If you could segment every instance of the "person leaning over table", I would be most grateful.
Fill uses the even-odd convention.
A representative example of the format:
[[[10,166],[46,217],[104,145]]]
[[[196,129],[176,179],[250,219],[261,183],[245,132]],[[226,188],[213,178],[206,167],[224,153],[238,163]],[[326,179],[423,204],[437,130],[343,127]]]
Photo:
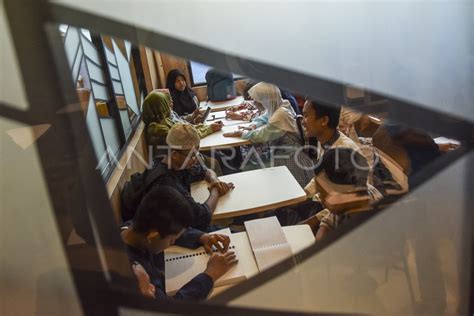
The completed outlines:
[[[165,89],[152,91],[145,99],[143,103],[142,118],[145,124],[145,138],[147,145],[152,147],[153,156],[162,156],[166,154],[167,150],[166,137],[169,131],[174,124],[181,123],[192,123],[201,139],[220,130],[223,125],[218,122],[207,125],[192,122],[202,121],[202,117],[193,113],[187,116],[181,117],[173,110],[173,103],[169,91]],[[220,163],[211,157],[203,156],[203,160],[206,165],[214,170],[219,175],[223,174]]]
[[[259,82],[251,80],[247,81],[247,82],[243,92],[244,100],[241,104],[232,107],[226,110],[226,119],[232,120],[236,120],[251,121],[255,118],[261,115],[266,109],[259,103],[253,101],[248,92],[254,86]],[[299,108],[296,101],[295,97],[289,93],[284,91],[280,89],[280,92],[283,99],[288,101],[296,114],[300,114]]]
[[[199,149],[200,141],[198,133],[192,125],[179,123],[172,126],[166,137],[166,142],[170,149],[163,158],[155,160],[153,168],[160,168],[163,174],[156,182],[157,185],[167,185],[177,189],[190,204],[193,211],[194,220],[191,227],[206,231],[210,230],[209,225],[218,202],[219,198],[228,193],[234,186],[233,184],[220,181],[213,170],[206,168],[203,163],[197,163],[200,158]],[[209,185],[209,198],[203,203],[199,203],[195,201],[191,195],[191,184],[205,179]]]
[[[290,171],[297,181],[303,187],[310,182],[314,175],[313,168],[313,162],[304,151],[298,150],[301,146],[303,141],[299,132],[296,120],[296,116],[289,102],[282,99],[279,88],[271,84],[260,82],[249,90],[250,97],[256,102],[260,103],[265,109],[264,114],[254,119],[249,127],[237,131],[223,134],[226,137],[240,137],[248,140],[254,143],[267,143],[275,148],[274,153],[275,157],[273,163],[276,166],[287,166]]]
[[[147,144],[154,146],[154,154],[157,154],[156,146],[166,146],[166,137],[172,126],[178,123],[191,123],[196,121],[197,116],[192,115],[181,118],[172,108],[173,103],[170,95],[164,92],[154,90],[145,99],[143,103],[142,118],[145,124],[145,136]],[[193,124],[198,134],[199,138],[203,138],[222,129],[223,124],[215,122],[209,125],[200,124]]]
[[[227,251],[230,241],[228,236],[219,234],[207,234],[195,229],[189,228],[192,222],[193,212],[190,204],[177,190],[167,186],[156,186],[149,191],[140,204],[132,221],[125,223],[121,230],[121,237],[126,246],[129,259],[132,264],[134,273],[137,278],[140,290],[143,295],[154,298],[160,301],[181,300],[203,300],[208,296],[214,285],[215,281],[229,270],[237,261],[236,255],[231,251]],[[186,284],[172,297],[166,294],[164,250],[176,243],[180,246],[194,249],[202,245],[208,253],[212,253],[206,269]],[[220,252],[211,252],[212,247],[216,247]]]

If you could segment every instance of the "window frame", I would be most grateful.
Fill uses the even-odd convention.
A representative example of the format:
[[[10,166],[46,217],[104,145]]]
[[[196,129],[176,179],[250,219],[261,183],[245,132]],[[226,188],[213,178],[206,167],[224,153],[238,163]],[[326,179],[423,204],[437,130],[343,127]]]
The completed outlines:
[[[141,104],[138,104],[139,113],[132,118],[129,117],[130,121],[130,135],[127,134],[123,125],[116,97],[122,95],[116,93],[114,87],[113,82],[120,83],[123,89],[122,79],[118,80],[113,79],[110,70],[110,64],[107,58],[105,45],[102,38],[103,34],[97,33],[88,29],[65,24],[67,27],[64,37],[73,29],[78,32],[79,38],[89,41],[97,51],[99,59],[99,64],[92,60],[84,53],[84,49],[81,41],[75,55],[75,59],[81,49],[83,52],[83,59],[88,61],[100,68],[103,74],[105,82],[103,83],[92,78],[86,62],[86,70],[89,81],[102,86],[105,88],[109,96],[108,100],[95,96],[92,84],[90,89],[94,103],[101,101],[107,103],[107,109],[109,113],[109,117],[102,117],[97,114],[99,122],[101,138],[105,147],[105,151],[102,157],[96,157],[99,163],[105,156],[107,159],[104,166],[98,170],[105,182],[109,181],[123,155],[127,152],[128,147],[136,132],[141,121]],[[109,146],[108,146],[101,119],[112,119],[115,125],[115,129],[119,143],[119,149],[112,153]],[[131,58],[133,55],[133,61],[135,69],[135,75],[138,82],[138,89],[140,94],[146,95],[148,92],[144,84],[145,80],[143,71],[137,71],[137,66],[141,65],[141,58],[139,54],[132,54],[133,51],[138,50],[138,47],[132,43],[131,50]],[[83,32],[84,29],[90,33],[90,40]],[[73,78],[74,85],[77,82],[77,78]],[[139,99],[141,95],[135,97]],[[63,44],[65,49],[65,42]]]

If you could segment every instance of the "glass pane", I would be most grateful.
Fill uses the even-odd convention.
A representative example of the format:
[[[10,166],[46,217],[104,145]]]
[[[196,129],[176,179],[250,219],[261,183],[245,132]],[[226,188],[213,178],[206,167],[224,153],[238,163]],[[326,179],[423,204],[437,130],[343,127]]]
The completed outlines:
[[[108,161],[105,156],[106,154],[106,150],[102,133],[100,123],[92,95],[90,95],[86,116],[86,120],[89,131],[90,136],[92,141],[97,159],[100,164],[97,168],[103,172],[106,165]]]
[[[130,61],[131,57],[131,52],[132,46],[130,42],[125,40],[124,41],[126,49],[127,56],[125,57],[127,57],[127,61],[131,62]]]
[[[466,216],[464,203],[467,193],[464,183],[464,176],[468,167],[469,157],[465,157],[402,200],[322,251],[281,275],[233,300],[232,305],[285,310],[314,312],[357,313],[377,315],[466,315],[469,296],[469,283],[471,270],[469,259],[470,254],[469,243],[461,236],[468,236],[469,224],[465,222]],[[449,185],[449,195],[442,194]]]
[[[132,130],[131,129],[130,121],[129,117],[128,112],[127,110],[120,110],[120,113],[122,124],[124,128],[126,136],[127,137],[129,136]]]
[[[112,81],[114,89],[114,92],[118,95],[124,95],[124,92],[123,91],[121,82],[118,82],[114,80],[115,81]]]
[[[100,118],[100,120],[105,140],[106,140],[107,148],[108,153],[111,154],[112,153],[116,160],[118,157],[118,153],[120,149],[120,141],[118,137],[116,125],[115,121],[111,118]]]
[[[89,2],[78,2],[74,0],[64,0],[57,3],[87,11],[93,10],[95,14],[161,34],[167,34],[187,42],[218,51],[230,52],[234,56],[261,61],[313,76],[359,85],[405,100],[409,100],[448,114],[455,108],[459,116],[474,119],[471,75],[472,71],[472,51],[471,40],[474,36],[472,24],[472,0],[450,1],[380,1],[375,7],[372,1],[312,1],[280,2],[269,7],[267,1],[259,1],[242,7],[240,3],[202,1],[199,6],[193,7],[193,15],[183,8],[182,1],[173,2],[161,8],[160,23],[156,22],[155,2],[147,2],[137,11],[133,0],[122,1],[120,6],[99,2],[91,7]],[[262,12],[266,12],[273,19],[261,27]],[[245,28],[239,23],[229,23],[229,11],[233,21],[245,21]],[[280,23],[289,17],[299,17],[290,23]],[[230,38],[230,34],[238,34],[238,40]],[[280,35],[285,37],[285,45],[281,45]],[[443,49],[447,44],[450,48],[448,52]],[[187,21],[187,23],[175,23],[175,21]],[[452,23],[440,23],[440,21],[452,21]],[[424,23],[420,24],[420,15]]]
[[[101,64],[98,52],[97,53],[97,48],[88,40],[81,36],[81,41],[84,52],[87,57],[93,61],[96,65],[100,65]]]
[[[90,33],[89,30],[85,29],[81,29],[82,35],[84,35],[88,40],[92,42],[92,38]]]
[[[97,99],[106,101],[110,99],[107,89],[105,85],[99,84],[95,82],[91,82],[91,83],[95,98]]]
[[[123,88],[127,103],[130,108],[134,113],[138,115],[139,111],[133,83],[130,69],[130,65],[125,57],[121,52],[115,41],[113,41],[115,56],[117,61],[121,79]]]
[[[262,192],[254,190],[239,201],[247,201],[246,209],[257,210],[247,218],[228,218],[223,225],[245,231],[245,220],[275,215],[283,227],[304,228],[309,234],[287,254],[294,265],[287,270],[283,269],[271,279],[233,299],[231,304],[253,308],[267,308],[285,311],[336,312],[380,314],[413,314],[440,311],[450,315],[465,311],[467,285],[469,266],[465,257],[467,240],[453,236],[452,231],[459,231],[462,236],[467,235],[463,188],[467,164],[455,165],[426,182],[443,164],[460,151],[461,141],[470,140],[471,134],[459,140],[447,139],[431,130],[425,130],[396,121],[397,105],[406,106],[368,89],[336,82],[333,88],[327,91],[316,86],[308,98],[296,88],[291,90],[265,82],[241,79],[224,83],[223,89],[234,88],[239,95],[228,102],[200,102],[200,107],[209,107],[213,111],[204,124],[222,123],[222,129],[202,138],[201,149],[212,156],[218,149],[220,154],[229,153],[236,158],[234,170],[221,170],[227,176],[245,176],[245,172],[276,166],[288,169],[288,181],[270,182],[258,189],[271,191],[288,190],[292,182],[301,195],[282,207],[251,208]],[[96,111],[111,158],[115,158],[120,149],[120,140],[116,132],[117,124],[122,123],[128,137],[131,131],[130,117],[139,114],[140,105],[135,96],[144,97],[137,88],[136,75],[124,41],[103,36],[108,58],[117,64],[121,86],[114,81],[114,96],[105,95],[98,83],[92,82]],[[179,91],[170,91],[175,102],[195,102],[194,95],[206,101],[206,86],[189,89],[182,99]],[[305,245],[323,246],[327,240],[331,244],[302,263],[297,255]],[[188,79],[187,60],[176,58],[168,62],[157,53],[159,65],[181,69]],[[120,122],[110,119],[110,97],[115,97],[120,113]],[[163,130],[184,119],[171,112]],[[283,77],[292,74],[270,67],[269,74],[260,74],[270,79],[272,74]],[[150,115],[143,123],[161,125],[164,121],[157,115]],[[190,61],[202,78],[210,67]],[[203,146],[208,140],[221,137],[220,143]],[[362,113],[348,106],[360,106],[371,113]],[[444,197],[443,187],[447,186],[455,191]],[[260,249],[249,250],[251,261]],[[240,146],[228,146],[230,141],[241,141]],[[221,203],[231,200],[236,188]],[[305,78],[320,83],[323,78]],[[327,101],[337,97],[340,103]],[[116,167],[107,160],[108,168]],[[216,287],[218,292],[229,289]],[[452,119],[462,125],[465,121]],[[116,67],[108,63],[110,71]],[[377,104],[388,105],[378,109]],[[266,273],[262,267],[257,273]],[[447,121],[440,117],[440,124]],[[307,83],[302,78],[301,86]],[[144,137],[145,142],[153,138]]]
[[[80,44],[80,39],[79,34],[75,28],[69,28],[67,33],[66,34],[65,42],[64,43],[66,50],[66,55],[69,62],[69,65],[72,65],[76,57]]]
[[[107,83],[106,82],[103,71],[101,67],[99,67],[92,62],[88,60],[87,62],[88,72],[89,70],[90,79],[96,80],[97,81],[105,85]]]
[[[109,68],[111,75],[112,79],[120,81],[120,77],[119,73],[118,68],[109,64]]]
[[[79,73],[81,66],[83,63],[83,55],[82,48],[80,47],[72,68],[72,77],[74,82],[77,82]]]
[[[36,140],[51,136],[43,126],[28,126],[0,117],[0,195],[1,204],[0,211],[1,224],[0,235],[2,272],[0,276],[1,284],[0,292],[1,298],[0,315],[82,315],[81,306],[62,244],[61,232],[71,232],[72,226],[63,226],[58,230],[58,220],[55,216],[41,162],[36,145]],[[25,228],[28,232],[28,238],[24,238]],[[23,252],[19,249],[29,249]],[[21,228],[17,227],[21,223]]]
[[[117,63],[113,51],[112,53],[111,48],[106,45],[105,48],[107,61],[114,66],[118,67],[117,66]]]

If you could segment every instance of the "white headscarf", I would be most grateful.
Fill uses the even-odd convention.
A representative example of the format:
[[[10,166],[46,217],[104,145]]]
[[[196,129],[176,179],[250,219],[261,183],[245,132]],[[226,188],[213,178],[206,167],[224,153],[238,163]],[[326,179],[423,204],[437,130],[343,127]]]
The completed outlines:
[[[257,102],[262,104],[266,110],[266,114],[269,120],[269,123],[283,130],[290,132],[297,132],[298,130],[295,118],[295,113],[288,100],[283,100],[281,94],[280,89],[276,86],[268,83],[260,82],[251,88],[248,93],[251,98]]]

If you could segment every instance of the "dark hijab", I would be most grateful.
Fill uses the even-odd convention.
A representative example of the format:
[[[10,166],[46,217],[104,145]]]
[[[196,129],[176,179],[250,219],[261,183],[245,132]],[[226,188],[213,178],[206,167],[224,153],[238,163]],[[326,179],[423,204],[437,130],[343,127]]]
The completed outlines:
[[[179,91],[175,88],[175,84],[176,80],[179,76],[185,77],[183,73],[178,69],[172,69],[168,74],[167,79],[166,86],[169,90],[173,101],[173,109],[177,114],[181,116],[192,113],[197,107],[197,106],[193,98],[196,96],[187,83],[184,91]]]

